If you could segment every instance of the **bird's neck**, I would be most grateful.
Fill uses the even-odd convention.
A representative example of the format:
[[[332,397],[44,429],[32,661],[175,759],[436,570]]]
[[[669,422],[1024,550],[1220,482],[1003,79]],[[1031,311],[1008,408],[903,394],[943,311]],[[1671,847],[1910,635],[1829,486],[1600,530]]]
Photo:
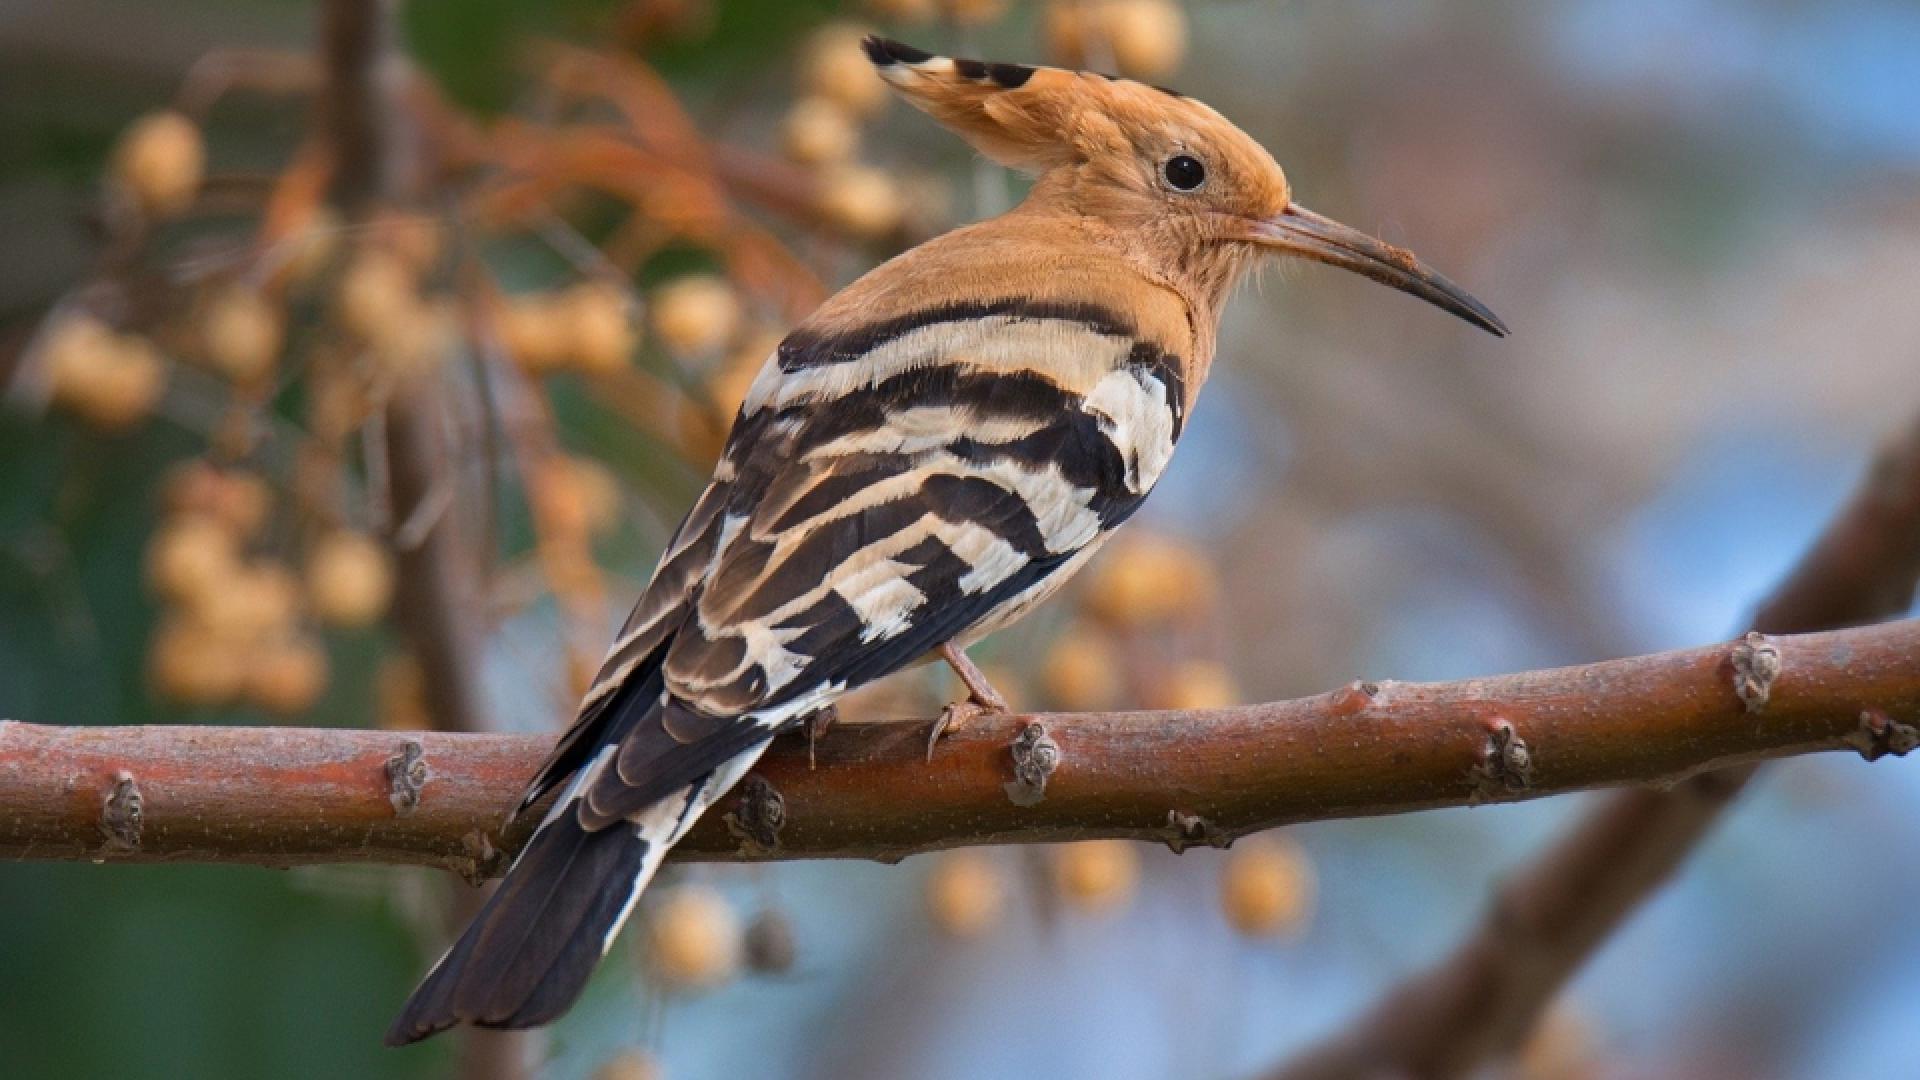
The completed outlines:
[[[1213,352],[1221,310],[1252,263],[1251,253],[1238,245],[1218,243],[1200,233],[1192,219],[1165,213],[1157,203],[1086,181],[1070,169],[1057,169],[1041,176],[1025,200],[1004,216],[1012,221],[1025,220],[1068,226],[1090,246],[1116,257],[1144,278],[1176,294],[1187,309],[1201,378]]]

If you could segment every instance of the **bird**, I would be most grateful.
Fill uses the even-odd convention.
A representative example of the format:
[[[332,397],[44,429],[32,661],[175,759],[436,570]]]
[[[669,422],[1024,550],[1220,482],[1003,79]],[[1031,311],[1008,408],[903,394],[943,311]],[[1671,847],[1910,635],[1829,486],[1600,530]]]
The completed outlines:
[[[881,80],[994,162],[1032,174],[1030,193],[1009,212],[938,236],[883,263],[829,298],[778,344],[746,391],[708,485],[681,523],[582,701],[575,721],[529,784],[515,814],[560,793],[494,893],[405,1004],[386,1041],[405,1045],[459,1023],[517,1029],[551,1023],[574,1002],[673,844],[752,767],[773,738],[825,716],[844,693],[931,657],[951,664],[968,694],[941,714],[947,728],[1009,706],[966,656],[967,646],[1024,615],[1065,583],[1140,506],[1166,468],[1212,365],[1221,310],[1247,273],[1273,257],[1295,257],[1347,269],[1417,297],[1499,337],[1508,329],[1486,306],[1403,250],[1305,209],[1272,155],[1213,108],[1173,91],[1105,74],[943,56],[874,36],[862,45]]]

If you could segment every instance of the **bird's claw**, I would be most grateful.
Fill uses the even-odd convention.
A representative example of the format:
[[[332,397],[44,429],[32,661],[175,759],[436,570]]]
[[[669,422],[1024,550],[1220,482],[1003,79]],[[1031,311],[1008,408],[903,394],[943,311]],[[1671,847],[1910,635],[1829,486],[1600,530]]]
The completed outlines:
[[[926,753],[926,760],[930,763],[940,740],[967,726],[983,716],[1004,713],[1008,711],[1004,704],[988,704],[969,699],[949,703],[943,707],[933,725],[928,738]]]

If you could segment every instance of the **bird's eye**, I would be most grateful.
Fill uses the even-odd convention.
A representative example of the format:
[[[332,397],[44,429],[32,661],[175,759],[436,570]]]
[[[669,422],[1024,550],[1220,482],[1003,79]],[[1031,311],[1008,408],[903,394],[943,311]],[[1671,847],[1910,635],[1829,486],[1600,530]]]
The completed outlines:
[[[1178,191],[1191,191],[1199,187],[1205,179],[1205,169],[1201,162],[1192,156],[1182,154],[1170,158],[1163,167],[1164,176],[1168,184]]]

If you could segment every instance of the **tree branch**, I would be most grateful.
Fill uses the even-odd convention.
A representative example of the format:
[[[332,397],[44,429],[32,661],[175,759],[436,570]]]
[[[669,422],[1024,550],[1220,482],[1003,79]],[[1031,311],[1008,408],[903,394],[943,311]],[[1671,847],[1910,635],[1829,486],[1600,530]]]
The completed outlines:
[[[1467,938],[1435,967],[1402,983],[1346,1029],[1274,1071],[1272,1080],[1333,1080],[1355,1076],[1456,1077],[1515,1054],[1556,992],[1635,907],[1672,875],[1758,768],[1751,763],[1692,777],[1668,790],[1623,791],[1607,797],[1565,836],[1509,878]],[[1920,422],[1878,456],[1863,486],[1754,617],[1753,627],[1773,634],[1818,631],[1898,615],[1911,607],[1920,578]],[[1862,704],[1862,722],[1878,731],[1863,753],[1905,752],[1913,735]],[[1920,668],[1911,652],[1903,663]]]
[[[924,761],[925,723],[841,724],[820,741],[816,770],[799,740],[781,740],[749,783],[682,843],[679,855],[696,859],[857,857],[887,859],[949,846],[1122,836],[1184,845],[1213,843],[1285,823],[1539,797],[1609,784],[1669,785],[1709,768],[1819,750],[1905,751],[1920,734],[1920,619],[1868,628],[1714,646],[1583,666],[1442,684],[1355,684],[1307,700],[1202,711],[985,718],[942,743],[932,763]],[[433,864],[484,878],[524,837],[497,834],[502,815],[550,744],[547,737],[271,728],[63,728],[0,724],[0,857],[49,859],[234,861],[273,865],[341,861]]]

